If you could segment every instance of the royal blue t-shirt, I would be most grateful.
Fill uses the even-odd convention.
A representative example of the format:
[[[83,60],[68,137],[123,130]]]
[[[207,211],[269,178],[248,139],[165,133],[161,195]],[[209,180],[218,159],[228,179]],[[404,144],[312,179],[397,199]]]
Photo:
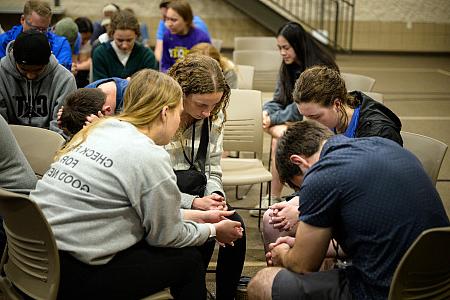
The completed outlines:
[[[124,94],[129,82],[128,80],[116,77],[111,77],[113,78],[107,78],[98,80],[87,85],[85,88],[96,88],[100,85],[107,82],[114,81],[116,85],[116,106],[115,113],[122,111],[123,105],[123,100]]]
[[[392,276],[398,263],[408,248],[423,230],[435,227],[449,226],[449,221],[438,193],[416,157],[411,153],[390,140],[378,137],[360,138],[354,139],[340,135],[332,137],[324,144],[319,161],[312,166],[305,175],[303,184],[299,192],[300,200],[300,220],[312,226],[332,228],[334,237],[352,261],[352,265],[345,270],[354,299],[387,299]]]

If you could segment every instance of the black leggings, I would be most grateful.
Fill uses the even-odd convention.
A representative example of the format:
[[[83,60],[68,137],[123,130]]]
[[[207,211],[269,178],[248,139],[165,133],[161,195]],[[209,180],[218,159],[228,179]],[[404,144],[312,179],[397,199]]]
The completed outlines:
[[[103,265],[89,265],[81,262],[65,251],[60,251],[61,277],[58,299],[140,299],[170,286],[172,295],[177,299],[206,299],[205,270],[200,253],[196,247],[178,248],[161,248],[149,246],[144,240],[121,252],[117,253],[111,261]]]
[[[243,237],[235,241],[233,246],[228,245],[225,247],[219,247],[219,251],[218,256],[216,272],[216,300],[227,300],[235,298],[237,287],[242,271],[245,259],[246,247],[246,231],[244,230]],[[210,240],[202,246],[199,249],[203,257],[204,265],[207,267],[214,251],[215,240]],[[227,218],[234,221],[239,221],[244,229],[244,224],[242,217],[237,213],[235,213],[231,216]],[[232,210],[234,209],[228,205],[228,210]]]

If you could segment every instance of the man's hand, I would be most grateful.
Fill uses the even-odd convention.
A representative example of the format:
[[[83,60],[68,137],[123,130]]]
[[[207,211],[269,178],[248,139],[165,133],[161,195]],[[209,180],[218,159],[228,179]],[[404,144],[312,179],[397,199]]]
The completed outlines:
[[[225,244],[229,244],[233,245],[233,241],[237,239],[242,237],[243,228],[241,227],[241,223],[236,221],[233,221],[226,219],[219,222],[220,223],[215,223],[214,225],[216,229],[216,238],[219,243]]]
[[[99,120],[100,118],[104,117],[104,116],[100,110],[99,112],[98,110],[97,115],[92,114],[86,117],[85,126],[87,126],[94,122]]]
[[[63,112],[64,106],[60,106],[62,107],[58,110],[57,115],[57,124],[60,129],[62,129],[62,125],[61,118]]]
[[[275,126],[271,126],[268,130],[268,132],[272,137],[277,138],[277,139],[282,137],[284,133],[287,129],[287,125],[273,125]]]
[[[266,254],[267,262],[269,266],[283,266],[283,256],[288,252],[290,248],[292,248],[295,242],[295,238],[287,236],[286,237],[282,237],[278,238],[276,242],[274,243],[269,244],[269,249],[270,251]]]
[[[217,223],[221,221],[234,214],[236,212],[234,211],[213,210],[210,210],[206,211],[198,211],[199,215],[198,219],[194,221],[200,223]]]
[[[266,129],[270,127],[271,123],[270,117],[268,113],[266,112],[268,111],[263,111],[262,114],[262,125],[263,129]]]
[[[289,231],[293,229],[297,225],[299,216],[298,205],[294,205],[290,202],[279,202],[281,203],[276,203],[270,206],[269,216],[270,216],[269,224],[273,224],[273,228],[277,229],[281,232],[282,231]]]
[[[219,195],[220,194],[213,193],[213,194],[200,198],[196,198],[194,199],[192,204],[192,208],[196,209],[205,210],[227,210],[227,207],[226,202],[223,196]]]

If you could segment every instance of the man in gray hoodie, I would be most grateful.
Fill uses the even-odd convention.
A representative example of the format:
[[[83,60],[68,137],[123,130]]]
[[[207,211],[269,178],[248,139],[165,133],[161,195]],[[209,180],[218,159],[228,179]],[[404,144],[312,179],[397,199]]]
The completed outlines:
[[[37,127],[48,128],[57,132],[62,133],[57,124],[57,113],[67,95],[76,89],[75,79],[71,73],[58,63],[51,51],[47,37],[42,33],[34,30],[30,30],[21,33],[8,47],[6,56],[1,59],[0,64],[0,114],[11,124],[28,125]]]

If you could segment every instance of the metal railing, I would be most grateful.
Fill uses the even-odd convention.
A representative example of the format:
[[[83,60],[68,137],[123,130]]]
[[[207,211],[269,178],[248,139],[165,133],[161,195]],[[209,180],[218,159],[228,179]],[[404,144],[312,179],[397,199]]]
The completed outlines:
[[[320,40],[328,45],[338,51],[351,51],[352,47],[354,16],[355,0],[260,0],[260,1],[291,20],[299,22],[303,25],[315,36]]]

